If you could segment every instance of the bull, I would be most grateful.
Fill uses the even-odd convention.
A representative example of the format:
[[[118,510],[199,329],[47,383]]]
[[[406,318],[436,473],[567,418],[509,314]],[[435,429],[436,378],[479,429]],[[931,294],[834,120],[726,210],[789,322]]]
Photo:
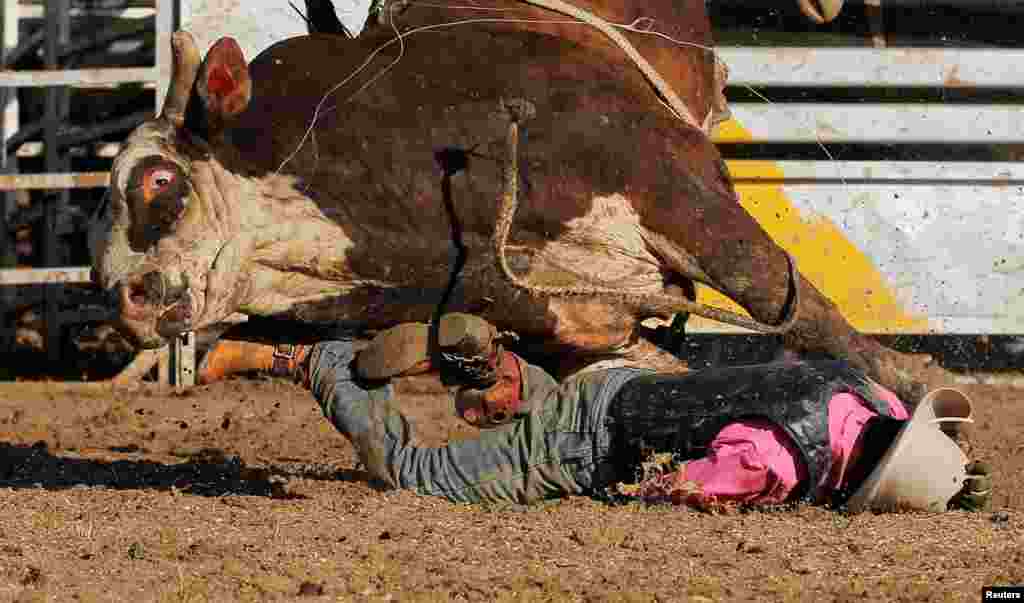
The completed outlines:
[[[668,318],[692,297],[692,283],[704,283],[738,302],[760,325],[779,325],[787,348],[841,357],[902,395],[918,396],[917,361],[855,331],[833,303],[788,264],[788,255],[740,205],[724,162],[707,132],[728,113],[724,93],[726,72],[717,61],[703,0],[578,1],[577,8],[608,23],[631,24],[644,19],[660,35],[629,33],[632,48],[649,69],[642,71],[610,36],[576,18],[514,0],[481,0],[470,6],[411,3],[353,40],[323,34],[289,39],[270,47],[248,65],[235,41],[222,37],[202,59],[190,35],[179,31],[172,39],[174,71],[161,115],[133,131],[113,163],[109,197],[93,237],[95,281],[119,299],[118,327],[145,349],[187,330],[217,332],[232,314],[377,330],[404,321],[429,321],[443,296],[448,311],[472,312],[521,335],[529,354],[582,361],[613,358],[660,368],[680,367],[680,361],[639,336],[646,318]],[[495,224],[511,187],[518,189],[508,240],[495,247]],[[509,145],[510,106],[519,103],[533,114],[519,126],[519,146]]]

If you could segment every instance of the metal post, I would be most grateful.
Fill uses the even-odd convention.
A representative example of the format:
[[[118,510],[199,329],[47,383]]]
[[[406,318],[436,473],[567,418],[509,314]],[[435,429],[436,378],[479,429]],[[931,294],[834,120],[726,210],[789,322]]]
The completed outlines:
[[[177,26],[179,5],[178,0],[156,0],[156,32],[155,49],[158,78],[156,92],[156,114],[160,113],[170,81],[172,68],[172,61],[170,43],[172,33]],[[194,332],[186,332],[174,338],[168,354],[169,358],[160,363],[158,371],[158,382],[173,384],[179,391],[195,384],[195,369],[196,365],[195,340]]]
[[[156,0],[156,30],[155,49],[156,67],[158,71],[158,77],[156,93],[156,113],[159,114],[170,82],[172,66],[170,40],[174,29],[177,25],[177,18],[178,0]]]
[[[179,391],[195,385],[196,354],[195,345],[196,338],[193,332],[186,332],[174,338],[171,348],[171,377],[175,388]]]
[[[864,0],[866,15],[870,23],[872,35],[872,45],[876,48],[887,48],[887,42],[884,25],[882,0]]]
[[[69,95],[66,87],[49,87],[45,94],[44,143],[46,170],[51,173],[71,171],[67,156],[62,156],[58,147],[58,132],[68,114]],[[67,45],[70,37],[69,0],[47,0],[45,4],[45,65],[47,69],[54,70],[60,69],[59,58],[60,49]],[[45,197],[43,263],[45,267],[55,267],[62,263],[58,246],[59,217],[64,213],[69,203],[70,198],[69,191],[65,189]],[[47,359],[52,363],[60,360],[60,343],[61,327],[59,317],[59,308],[62,289],[60,285],[47,285],[45,304],[46,346]]]

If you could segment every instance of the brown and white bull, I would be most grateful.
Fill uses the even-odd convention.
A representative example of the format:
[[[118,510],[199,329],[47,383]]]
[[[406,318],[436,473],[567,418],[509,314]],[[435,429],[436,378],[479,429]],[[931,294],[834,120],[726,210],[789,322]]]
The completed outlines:
[[[637,336],[642,319],[671,315],[663,303],[643,303],[700,281],[724,293],[764,324],[780,324],[798,297],[796,323],[784,334],[787,347],[843,357],[902,394],[909,393],[911,360],[857,333],[810,282],[787,271],[787,255],[740,205],[724,163],[705,129],[725,115],[724,72],[716,63],[704,0],[579,0],[576,5],[610,22],[631,23],[644,16],[659,32],[689,45],[648,34],[627,34],[634,47],[664,79],[697,123],[686,123],[669,109],[643,74],[605,34],[570,17],[511,0],[480,0],[469,7],[417,2],[354,40],[324,35],[289,39],[270,48],[247,65],[235,41],[221,38],[202,61],[190,35],[178,32],[173,39],[175,70],[162,115],[135,130],[113,163],[110,201],[94,241],[95,275],[102,287],[118,292],[121,328],[145,348],[183,331],[213,329],[233,313],[372,328],[430,319],[445,288],[456,256],[445,191],[468,257],[446,310],[475,312],[537,344],[536,350],[583,358],[614,356],[660,366],[677,361]],[[532,104],[536,114],[522,126],[519,150],[519,206],[507,250],[511,271],[532,283],[554,287],[596,286],[629,294],[632,301],[607,296],[537,296],[516,287],[497,269],[491,240],[503,187],[508,115],[501,110],[509,98]],[[396,42],[395,32],[427,27]]]

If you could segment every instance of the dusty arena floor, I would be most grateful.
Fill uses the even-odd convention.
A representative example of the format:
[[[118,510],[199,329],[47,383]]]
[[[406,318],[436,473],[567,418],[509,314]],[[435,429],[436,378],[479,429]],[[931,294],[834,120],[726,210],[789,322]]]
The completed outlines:
[[[356,468],[352,447],[325,422],[310,395],[286,382],[262,379],[238,379],[177,394],[152,390],[74,393],[57,384],[5,384],[0,395],[0,601],[229,601],[240,600],[547,601],[979,601],[982,585],[1024,584],[1024,439],[1024,406],[1019,403],[1023,390],[976,385],[966,387],[977,402],[975,449],[994,463],[997,492],[993,510],[978,514],[864,515],[853,517],[810,507],[781,511],[710,515],[670,507],[611,506],[582,497],[532,507],[455,505],[414,494],[376,491]],[[403,401],[425,443],[473,435],[449,418],[444,399],[419,380],[402,383]]]

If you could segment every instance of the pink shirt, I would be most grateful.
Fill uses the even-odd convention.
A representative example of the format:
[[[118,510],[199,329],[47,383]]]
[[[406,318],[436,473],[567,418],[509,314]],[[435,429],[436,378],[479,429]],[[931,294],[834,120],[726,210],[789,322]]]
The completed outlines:
[[[661,488],[675,489],[668,482],[676,485],[692,481],[700,493],[693,492],[679,501],[699,504],[711,500],[767,504],[783,503],[799,483],[807,478],[807,469],[796,446],[782,428],[766,420],[752,419],[733,422],[722,429],[711,443],[709,455],[687,462],[678,473],[661,477]],[[829,403],[829,433],[833,463],[816,488],[837,489],[842,485],[850,456],[865,423],[876,414],[858,395],[848,393],[833,396]],[[892,416],[898,419],[909,419],[908,411],[893,393],[878,387],[879,395],[890,404]]]

